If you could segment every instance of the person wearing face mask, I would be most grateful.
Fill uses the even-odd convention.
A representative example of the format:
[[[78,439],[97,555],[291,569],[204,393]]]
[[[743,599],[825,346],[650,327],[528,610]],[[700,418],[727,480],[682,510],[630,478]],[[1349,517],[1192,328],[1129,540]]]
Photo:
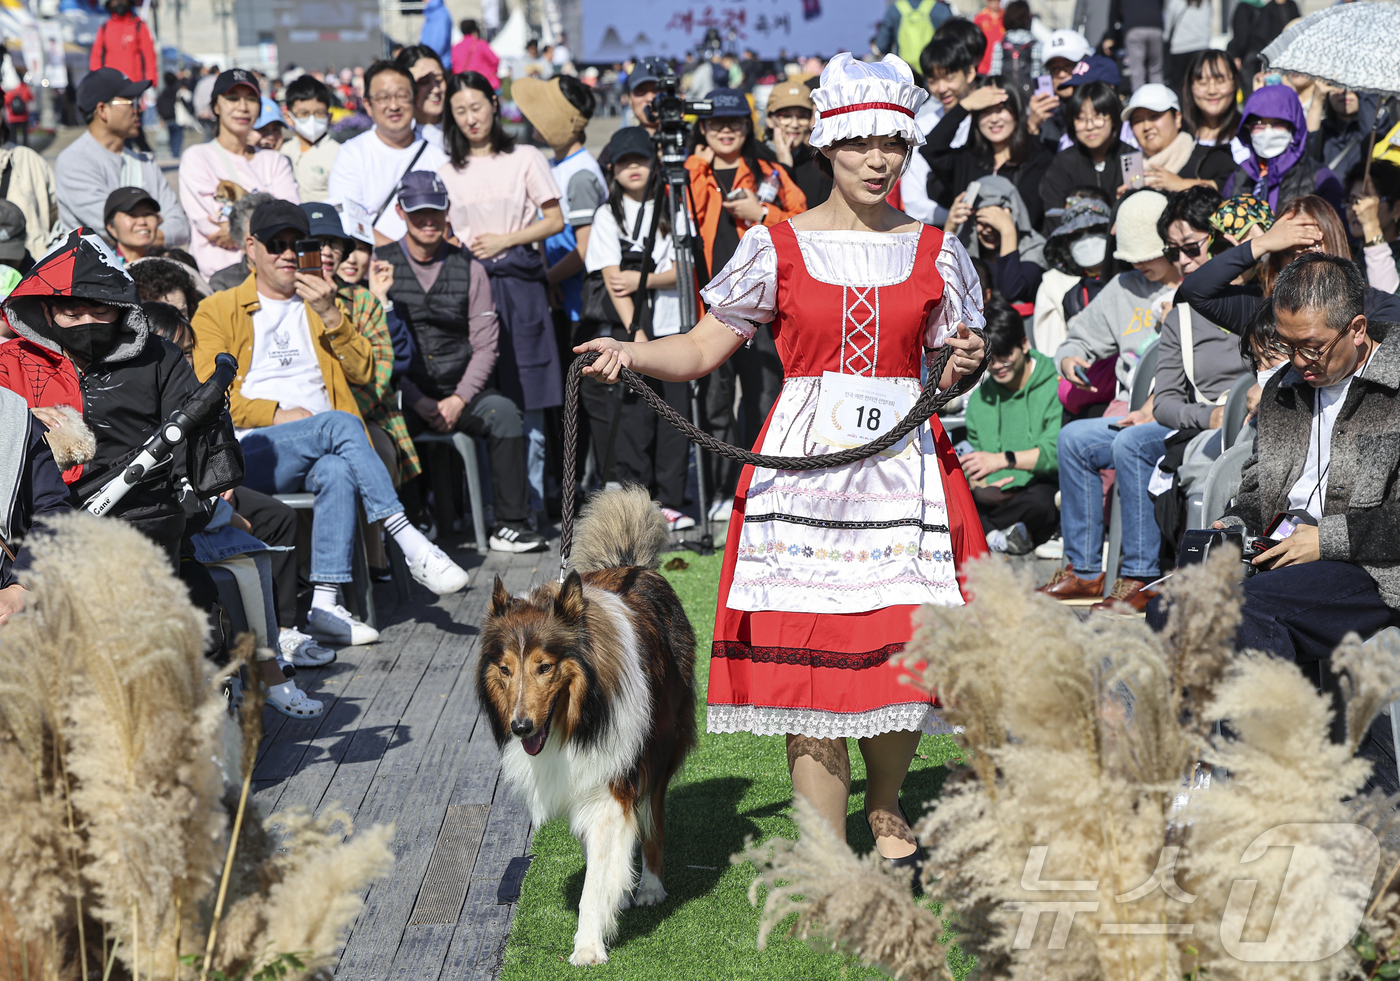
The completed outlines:
[[[1270,85],[1256,89],[1244,104],[1237,138],[1248,150],[1248,156],[1221,189],[1225,198],[1248,193],[1264,201],[1277,211],[1280,205],[1298,196],[1316,194],[1328,202],[1339,215],[1344,208],[1344,195],[1341,182],[1333,171],[1305,153],[1308,136],[1306,115],[1296,93],[1288,85]]]
[[[133,10],[131,0],[108,0],[106,6],[109,16],[96,32],[89,55],[89,71],[94,72],[102,68],[113,68],[135,82],[145,81],[152,87],[158,83],[157,62],[152,35],[145,22]]]
[[[1033,330],[1035,349],[1051,357],[1066,338],[1068,321],[1082,311],[1102,289],[1110,276],[1104,274],[1111,264],[1108,254],[1110,239],[1111,209],[1097,188],[1079,188],[1073,193],[1067,204],[1062,220],[1046,241],[1044,256],[1048,265],[1036,294]]]
[[[327,86],[308,73],[297,78],[286,87],[284,95],[284,115],[293,135],[282,144],[280,152],[291,162],[301,199],[305,201],[324,201],[330,177],[340,146],[337,141],[328,137],[332,96]]]

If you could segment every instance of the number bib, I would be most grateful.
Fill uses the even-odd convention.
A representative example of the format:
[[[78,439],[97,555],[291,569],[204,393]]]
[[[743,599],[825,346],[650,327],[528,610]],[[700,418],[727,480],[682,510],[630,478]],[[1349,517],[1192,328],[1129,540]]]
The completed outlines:
[[[861,446],[892,430],[917,401],[917,394],[899,385],[894,379],[883,379],[825,371],[821,379],[816,414],[815,436],[821,443],[843,449]],[[903,447],[898,444],[885,452],[896,453]]]

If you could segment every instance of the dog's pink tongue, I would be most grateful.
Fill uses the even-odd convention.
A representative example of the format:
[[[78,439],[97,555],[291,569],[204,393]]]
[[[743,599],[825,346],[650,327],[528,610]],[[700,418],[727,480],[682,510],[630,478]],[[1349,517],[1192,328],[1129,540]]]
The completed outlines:
[[[542,750],[547,734],[547,729],[543,729],[533,735],[522,740],[522,746],[527,754],[533,756],[538,754]]]

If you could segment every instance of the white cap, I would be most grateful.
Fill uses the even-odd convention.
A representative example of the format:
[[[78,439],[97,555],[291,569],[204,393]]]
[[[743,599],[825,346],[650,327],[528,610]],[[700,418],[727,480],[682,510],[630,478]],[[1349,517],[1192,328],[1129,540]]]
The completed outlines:
[[[820,85],[812,93],[815,124],[808,141],[812,147],[824,147],[849,138],[889,135],[899,135],[908,141],[911,149],[925,143],[924,136],[915,121],[916,112],[929,96],[923,88],[915,85],[910,67],[895,54],[887,54],[881,62],[869,63],[854,60],[849,52],[842,52],[830,60],[821,74]]]
[[[1068,29],[1061,29],[1053,32],[1043,46],[1043,63],[1056,58],[1062,58],[1076,64],[1083,60],[1093,53],[1093,48],[1080,32]]]
[[[1168,110],[1181,111],[1177,94],[1167,86],[1160,83],[1148,83],[1138,87],[1121,113],[1121,121],[1129,121],[1133,111],[1138,108],[1143,108],[1160,113]]]

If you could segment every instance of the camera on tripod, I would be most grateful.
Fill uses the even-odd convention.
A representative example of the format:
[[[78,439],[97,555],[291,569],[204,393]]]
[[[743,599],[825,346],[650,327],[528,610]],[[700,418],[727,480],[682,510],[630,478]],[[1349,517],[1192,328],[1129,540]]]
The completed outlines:
[[[649,115],[658,125],[656,139],[659,145],[663,163],[677,164],[685,159],[690,130],[685,121],[685,115],[708,116],[714,107],[708,100],[691,101],[681,98],[678,91],[679,78],[667,62],[655,66],[657,95],[647,109]]]

